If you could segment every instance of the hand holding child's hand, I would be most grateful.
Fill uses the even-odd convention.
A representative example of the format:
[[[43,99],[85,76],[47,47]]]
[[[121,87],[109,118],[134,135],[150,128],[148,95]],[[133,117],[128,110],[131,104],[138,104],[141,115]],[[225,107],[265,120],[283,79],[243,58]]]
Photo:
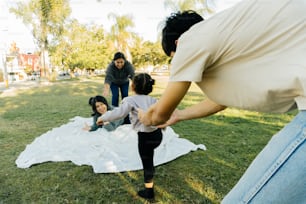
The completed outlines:
[[[103,125],[104,123],[102,119],[100,118],[98,118],[96,124],[99,125]]]
[[[175,110],[174,111],[171,116],[168,120],[169,121],[167,121],[163,124],[157,126],[157,127],[162,128],[167,128],[165,127],[170,126],[177,123],[178,121],[179,123],[179,110],[177,109]]]
[[[147,116],[147,112],[145,112],[145,111],[141,109],[137,109],[138,113],[138,119],[139,119],[142,124],[143,122],[143,124],[148,126],[152,124],[151,123],[150,117]]]

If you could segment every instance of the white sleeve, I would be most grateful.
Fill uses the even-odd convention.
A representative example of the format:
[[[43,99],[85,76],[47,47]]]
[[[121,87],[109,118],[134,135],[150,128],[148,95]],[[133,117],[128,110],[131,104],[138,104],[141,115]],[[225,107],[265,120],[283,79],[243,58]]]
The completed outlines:
[[[132,108],[132,106],[127,102],[123,100],[119,107],[116,107],[112,110],[108,111],[101,116],[99,117],[104,121],[108,121],[106,122],[117,120],[123,118],[124,118],[128,115]]]

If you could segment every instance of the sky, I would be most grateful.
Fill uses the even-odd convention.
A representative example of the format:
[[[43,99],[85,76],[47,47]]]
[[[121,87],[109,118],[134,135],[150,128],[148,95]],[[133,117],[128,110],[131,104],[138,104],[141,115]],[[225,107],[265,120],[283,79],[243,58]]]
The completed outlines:
[[[112,12],[121,15],[129,14],[133,15],[133,20],[135,24],[133,31],[135,32],[145,40],[156,41],[158,34],[160,31],[159,25],[171,12],[164,9],[164,0],[70,0],[70,5],[72,10],[71,17],[76,19],[81,23],[93,23],[98,25],[102,25],[104,29],[109,30],[111,25],[114,23],[107,18],[108,14]],[[22,53],[33,52],[35,47],[32,36],[29,29],[23,24],[21,20],[16,18],[15,15],[10,13],[9,8],[18,0],[0,0],[0,54],[3,50],[7,50],[12,42],[16,42],[17,45]],[[218,12],[233,5],[240,0],[213,0],[214,4],[214,7]],[[27,0],[20,0],[25,1]]]

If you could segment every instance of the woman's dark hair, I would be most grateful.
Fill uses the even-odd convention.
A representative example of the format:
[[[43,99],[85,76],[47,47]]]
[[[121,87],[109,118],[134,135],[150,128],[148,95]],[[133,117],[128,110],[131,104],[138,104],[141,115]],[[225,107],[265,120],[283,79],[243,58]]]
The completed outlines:
[[[132,81],[134,87],[134,91],[138,94],[147,95],[152,92],[153,88],[154,83],[155,85],[155,80],[151,78],[151,76],[149,74],[145,73],[140,73],[136,75],[135,75]]]
[[[125,55],[121,52],[117,52],[114,54],[113,61],[114,61],[121,58],[125,60],[126,60]]]
[[[93,101],[95,97],[90,97],[88,103],[91,107],[93,105]]]
[[[96,108],[96,102],[101,102],[107,106],[107,110],[110,110],[111,108],[108,103],[105,97],[98,95],[94,97],[91,97],[89,100],[89,105],[91,105],[93,111],[92,116],[97,114],[100,115],[100,112],[99,114]]]
[[[173,13],[166,19],[164,28],[162,30],[162,47],[167,56],[171,56],[170,55],[172,51],[176,52],[176,46],[175,41],[185,32],[192,26],[197,23],[203,20],[204,20],[201,16],[194,11],[190,10],[186,11],[174,13]]]

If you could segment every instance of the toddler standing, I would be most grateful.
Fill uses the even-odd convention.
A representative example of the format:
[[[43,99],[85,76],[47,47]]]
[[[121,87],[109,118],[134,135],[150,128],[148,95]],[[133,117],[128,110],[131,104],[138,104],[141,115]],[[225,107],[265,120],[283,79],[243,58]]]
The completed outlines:
[[[124,118],[129,114],[130,119],[133,129],[137,131],[138,137],[138,149],[140,157],[142,162],[144,174],[144,183],[145,189],[138,191],[138,195],[146,199],[153,199],[154,197],[153,179],[154,173],[154,165],[153,161],[154,153],[154,149],[159,146],[162,140],[162,133],[161,129],[154,126],[146,126],[141,123],[138,119],[138,109],[147,110],[151,105],[156,103],[158,101],[156,99],[148,95],[148,94],[152,92],[155,81],[149,74],[144,73],[140,73],[135,76],[132,81],[132,89],[135,93],[135,95],[126,97],[123,99],[119,107],[117,107],[110,111],[108,111],[98,118],[97,125],[101,125],[101,124],[122,118]]]

